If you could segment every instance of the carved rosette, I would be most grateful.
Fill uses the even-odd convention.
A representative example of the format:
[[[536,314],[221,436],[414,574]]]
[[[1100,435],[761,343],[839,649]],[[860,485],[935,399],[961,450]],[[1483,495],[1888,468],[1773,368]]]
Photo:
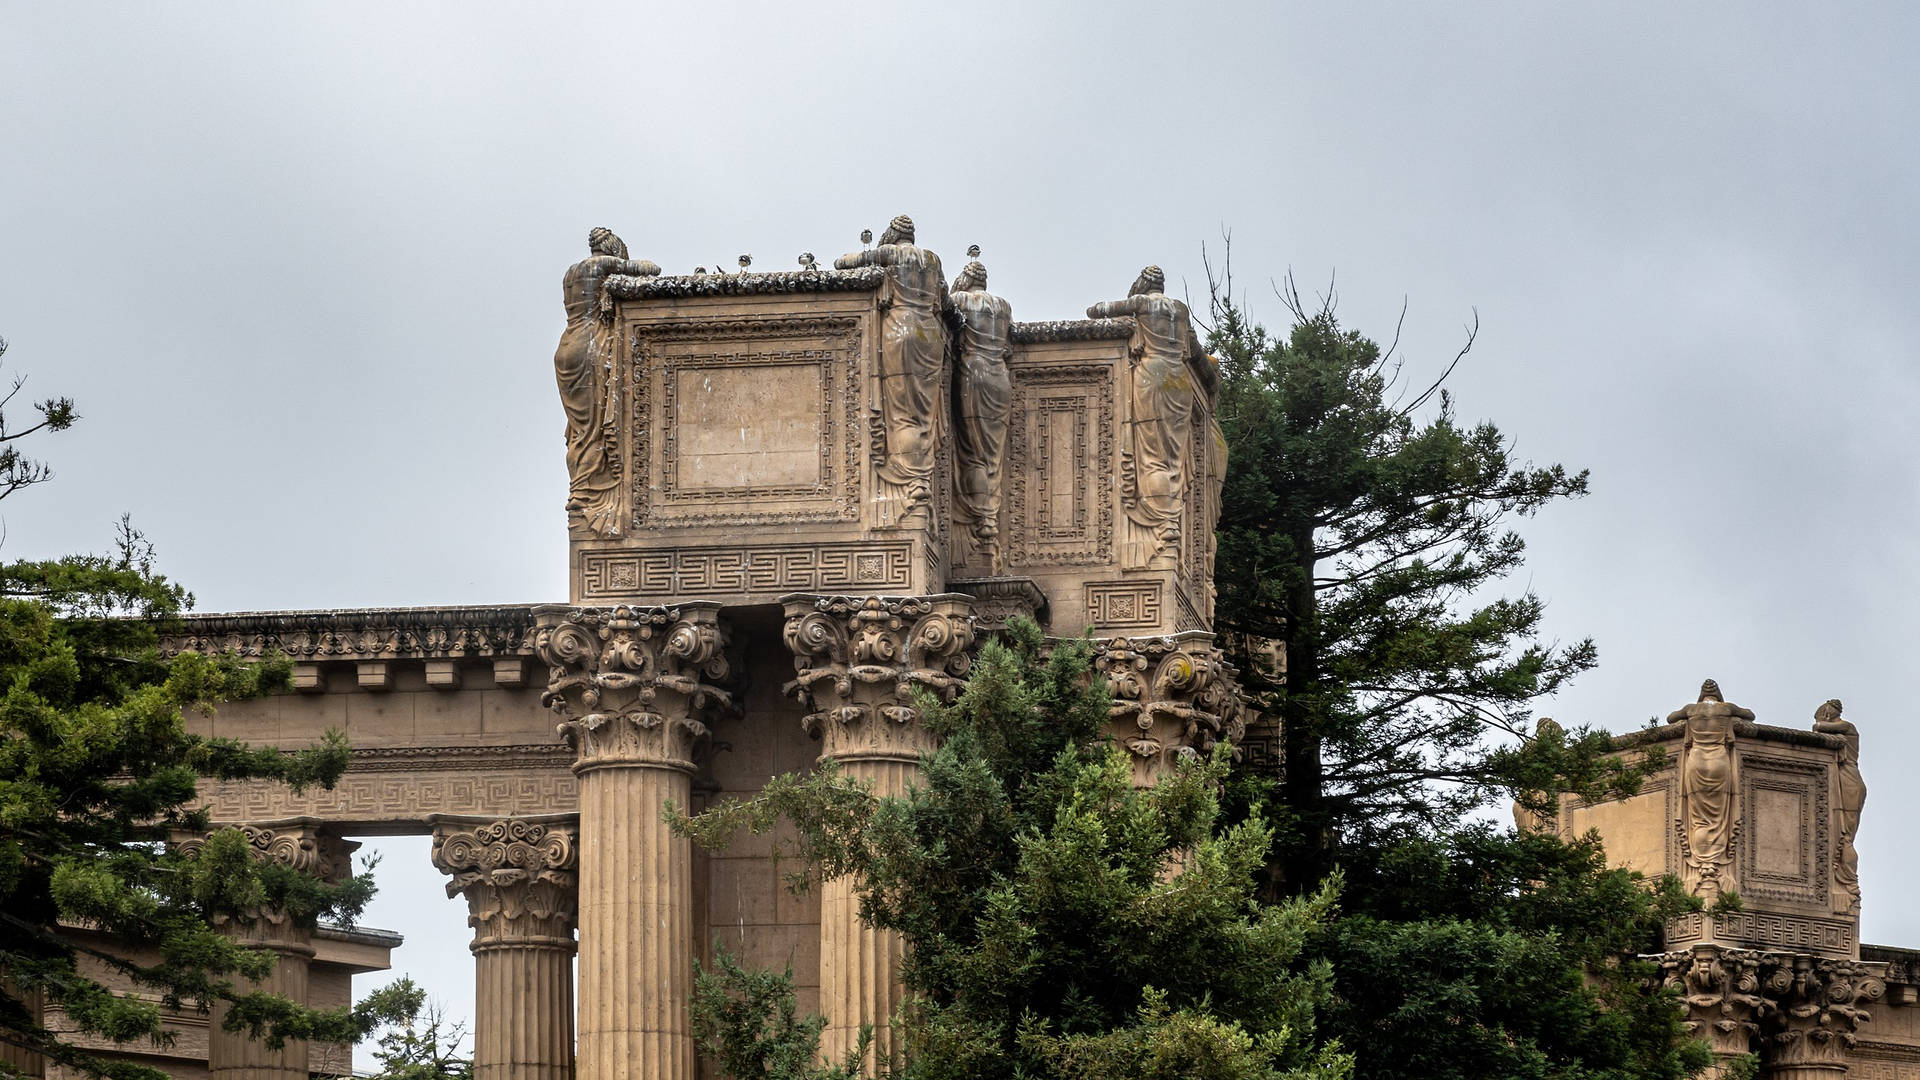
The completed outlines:
[[[710,733],[700,715],[711,709],[731,707],[731,694],[715,685],[729,676],[718,602],[690,602],[668,607],[580,608],[554,605],[536,608],[535,651],[550,667],[549,685],[541,700],[562,719],[556,729],[576,751],[575,774],[606,767],[652,767],[694,772],[695,749]]]
[[[1210,754],[1218,740],[1239,741],[1245,732],[1245,701],[1233,668],[1208,633],[1188,633],[1169,637],[1105,639],[1094,643],[1094,671],[1106,679],[1114,700],[1110,710],[1112,735],[1133,755],[1136,784],[1152,787],[1182,756]]]
[[[808,712],[802,721],[808,734],[823,741],[822,758],[840,760],[890,760],[912,763],[934,747],[913,701],[916,687],[947,701],[958,695],[970,668],[975,637],[972,596],[947,593],[924,597],[855,597],[796,594],[783,597],[786,643],[793,654],[797,675],[782,688],[797,697]]]
[[[351,855],[360,844],[318,831],[316,822],[300,820],[291,822],[226,826],[244,833],[255,860],[275,863],[329,882],[339,881],[351,874]],[[286,928],[290,922],[289,913],[278,906],[265,905],[242,912],[238,916],[216,915],[213,921],[219,927],[236,922]],[[196,857],[215,832],[176,841],[177,849],[189,857]]]
[[[1758,1050],[1768,1076],[1801,1077],[1845,1074],[1859,1026],[1871,1019],[1866,1007],[1886,996],[1886,984],[1881,965],[1779,952],[1732,949],[1699,944],[1690,950],[1670,953],[1659,958],[1665,984],[1678,992],[1689,1032],[1708,1041],[1717,1054],[1727,1059]]]
[[[481,823],[442,823],[435,826],[432,859],[435,867],[453,878],[447,885],[448,896],[465,895],[469,905],[469,923],[476,932],[470,949],[477,953],[493,948],[539,946],[571,950],[578,907],[578,820],[546,821],[510,818]]]

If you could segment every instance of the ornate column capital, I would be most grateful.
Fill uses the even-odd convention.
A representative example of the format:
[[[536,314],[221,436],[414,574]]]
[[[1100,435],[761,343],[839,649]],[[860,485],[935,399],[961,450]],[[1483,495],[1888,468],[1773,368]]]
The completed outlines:
[[[1774,1008],[1761,994],[1763,987],[1762,955],[1756,952],[1701,945],[1690,950],[1667,953],[1659,960],[1665,984],[1679,993],[1685,1026],[1690,1034],[1707,1040],[1718,1056],[1735,1057],[1749,1053],[1760,1029],[1761,1020]]]
[[[1149,787],[1182,756],[1209,753],[1221,738],[1237,741],[1245,733],[1244,698],[1236,677],[1238,673],[1213,642],[1212,634],[1193,632],[1164,637],[1104,639],[1094,642],[1094,671],[1106,679],[1114,699],[1110,714],[1115,736],[1133,756],[1136,782]]]
[[[893,760],[912,764],[933,745],[912,699],[915,688],[924,689],[947,701],[958,694],[972,665],[970,650],[975,640],[972,596],[945,593],[921,597],[860,597],[793,594],[781,598],[786,616],[784,638],[794,657],[797,676],[782,688],[809,710],[803,721],[808,734],[823,741],[822,757],[838,760]]]
[[[1763,1022],[1764,1062],[1777,1071],[1785,1069],[1802,1070],[1783,1075],[1844,1075],[1859,1026],[1871,1018],[1865,1007],[1886,995],[1884,979],[1870,966],[1854,961],[1767,953],[1763,989],[1773,1006]]]
[[[190,857],[196,857],[211,839],[223,831],[234,830],[244,834],[254,860],[274,863],[330,883],[339,881],[351,874],[351,854],[361,845],[320,830],[320,822],[302,818],[274,822],[225,825],[208,833],[176,840],[177,849]],[[263,905],[232,916],[216,915],[213,921],[217,927],[237,922],[292,931],[290,912],[276,905]]]
[[[671,606],[594,608],[548,605],[535,608],[535,651],[550,667],[549,685],[541,700],[562,718],[556,729],[576,751],[575,773],[606,767],[651,767],[693,772],[694,746],[709,735],[699,714],[710,707],[729,707],[732,696],[713,684],[727,679],[729,672],[718,602],[689,602]]]
[[[435,867],[453,878],[447,885],[448,896],[465,895],[469,905],[469,924],[476,932],[470,949],[477,954],[492,948],[541,946],[571,951],[578,906],[578,823],[574,814],[551,818],[511,818],[487,821],[444,819],[434,823],[432,857]]]
[[[1865,1007],[1885,996],[1886,986],[1880,965],[1782,952],[1747,950],[1703,944],[1657,957],[1666,986],[1677,989],[1689,1032],[1707,1040],[1721,1057],[1736,1057],[1758,1048],[1767,1077],[1797,1078],[1845,1074],[1858,1027],[1871,1018]]]

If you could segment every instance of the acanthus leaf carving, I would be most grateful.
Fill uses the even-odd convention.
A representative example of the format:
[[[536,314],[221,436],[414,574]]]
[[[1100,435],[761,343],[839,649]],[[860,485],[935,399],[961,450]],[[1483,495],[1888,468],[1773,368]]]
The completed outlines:
[[[782,688],[800,701],[807,712],[802,724],[809,735],[823,739],[822,759],[862,758],[913,761],[933,746],[912,699],[917,688],[949,701],[960,692],[971,665],[971,652],[976,637],[970,597],[959,593],[922,597],[858,597],[797,594],[781,598],[786,614],[784,637],[794,659],[797,675]]]
[[[550,668],[549,683],[541,701],[561,718],[557,730],[576,751],[575,771],[622,765],[664,767],[693,772],[696,747],[710,733],[700,714],[732,706],[732,695],[718,685],[730,676],[717,602],[690,602],[670,607],[579,608],[556,605],[534,609],[539,622],[534,648]]]
[[[1186,633],[1168,637],[1112,638],[1094,642],[1094,672],[1105,679],[1114,700],[1109,710],[1115,736],[1134,755],[1136,784],[1150,786],[1181,757],[1209,754],[1220,740],[1237,743],[1245,733],[1245,702],[1235,670],[1207,633]]]
[[[449,875],[448,896],[464,895],[469,903],[469,924],[475,929],[474,952],[500,947],[539,947],[571,949],[578,906],[578,830],[576,818],[558,819],[507,818],[481,822],[443,821],[435,824],[432,857],[435,867]]]

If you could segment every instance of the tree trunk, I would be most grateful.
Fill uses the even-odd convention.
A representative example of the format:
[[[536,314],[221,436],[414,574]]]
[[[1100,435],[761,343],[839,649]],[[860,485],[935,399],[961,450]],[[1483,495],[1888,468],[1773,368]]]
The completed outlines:
[[[1282,867],[1285,889],[1298,894],[1315,888],[1329,870],[1329,839],[1324,809],[1324,772],[1316,703],[1321,675],[1317,598],[1314,582],[1314,532],[1309,528],[1294,532],[1295,579],[1289,583],[1285,600],[1287,668],[1280,713],[1283,761],[1282,798],[1296,818],[1298,833],[1287,845]]]

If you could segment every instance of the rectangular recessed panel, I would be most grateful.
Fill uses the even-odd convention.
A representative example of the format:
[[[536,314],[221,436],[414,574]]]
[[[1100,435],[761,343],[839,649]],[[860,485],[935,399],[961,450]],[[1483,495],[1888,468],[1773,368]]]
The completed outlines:
[[[1640,794],[1624,799],[1570,807],[1564,816],[1572,837],[1582,836],[1590,830],[1599,830],[1609,864],[1640,872],[1651,877],[1669,872],[1671,861],[1669,849],[1671,818],[1666,790],[1662,787],[1643,790]]]
[[[821,483],[825,383],[823,364],[797,364],[744,367],[688,367],[675,371],[676,487],[683,492],[703,492],[809,488]]]
[[[1116,436],[1113,405],[1113,367],[1103,362],[1065,365],[1012,365],[1013,396],[1004,480],[1008,527],[1008,562],[1016,568],[1098,564],[1110,558],[1114,524],[1115,458]]]
[[[1753,806],[1755,819],[1751,825],[1755,850],[1755,869],[1764,874],[1800,879],[1808,878],[1809,862],[1803,844],[1804,822],[1809,810],[1807,792],[1764,788],[1754,793]]]

